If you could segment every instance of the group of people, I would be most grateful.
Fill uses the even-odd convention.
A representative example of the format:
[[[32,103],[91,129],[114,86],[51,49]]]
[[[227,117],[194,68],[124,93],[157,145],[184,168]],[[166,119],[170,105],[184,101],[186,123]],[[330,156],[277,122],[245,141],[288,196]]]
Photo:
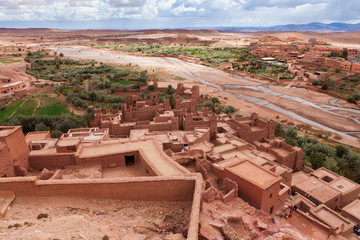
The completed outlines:
[[[291,218],[292,216],[293,211],[296,211],[297,210],[297,206],[290,205],[292,206],[288,207],[290,208],[289,213],[282,214],[280,215],[281,219],[283,217],[285,217],[285,219]]]
[[[354,226],[353,230],[354,231],[352,232],[358,236],[360,236],[360,228],[358,226]]]

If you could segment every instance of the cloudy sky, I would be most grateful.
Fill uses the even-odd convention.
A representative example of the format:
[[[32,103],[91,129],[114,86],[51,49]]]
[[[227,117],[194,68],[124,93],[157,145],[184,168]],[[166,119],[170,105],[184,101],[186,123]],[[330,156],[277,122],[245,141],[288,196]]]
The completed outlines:
[[[0,0],[0,27],[40,27],[70,29],[90,29],[104,28],[127,29],[170,28],[207,27],[230,26],[267,26],[316,22],[330,23],[335,22],[360,23],[360,7],[359,0]]]

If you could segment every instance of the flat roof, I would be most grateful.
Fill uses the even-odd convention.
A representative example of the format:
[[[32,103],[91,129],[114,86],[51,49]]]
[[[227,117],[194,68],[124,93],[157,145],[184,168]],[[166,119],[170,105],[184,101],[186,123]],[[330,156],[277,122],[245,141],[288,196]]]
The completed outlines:
[[[129,136],[131,140],[140,139],[144,138],[145,136],[145,134],[149,133],[149,129],[133,129],[131,130],[130,131],[130,136]]]
[[[45,139],[50,135],[50,131],[41,131],[37,132],[31,132],[27,133],[27,136],[26,134],[25,138],[27,141],[30,140],[41,140]]]
[[[326,176],[327,176],[335,180],[335,179],[339,177],[338,175],[323,167],[318,169],[313,172],[312,171],[312,175],[317,177],[321,179]]]
[[[17,131],[17,130],[21,128],[21,126],[0,126],[0,137],[4,137],[8,136],[13,133]]]
[[[291,186],[293,186],[305,181],[309,179],[310,177],[311,176],[301,171],[300,171],[298,172],[297,172],[293,174],[292,175]]]
[[[60,139],[57,143],[56,146],[60,147],[75,146],[79,144],[81,140],[80,139],[76,139],[68,138],[70,139],[65,138],[64,139]]]
[[[256,164],[250,161],[246,160],[243,161],[229,167],[227,167],[228,170],[240,177],[246,180],[263,189],[265,189],[271,186],[277,182],[281,181],[282,178],[268,170],[267,170]]]
[[[214,151],[220,153],[221,155],[221,153],[235,149],[236,149],[236,146],[233,145],[229,143],[225,144],[224,144],[214,147],[213,149]]]
[[[349,191],[360,187],[359,184],[357,184],[348,179],[344,177],[339,177],[339,178],[331,182],[329,185],[334,188],[338,190],[339,191],[344,193]]]
[[[332,199],[342,194],[338,191],[329,186],[320,180],[316,178],[311,176],[310,178],[306,180],[295,185],[298,188],[302,190],[307,193],[314,198],[323,203],[325,203],[331,199]]]
[[[343,206],[342,211],[344,211],[352,215],[353,216],[357,217],[355,218],[360,218],[360,200],[358,199],[355,200],[344,207]]]
[[[93,158],[103,156],[119,154],[129,152],[134,152],[141,151],[144,157],[144,159],[158,175],[166,176],[173,175],[182,175],[188,173],[188,171],[165,154],[159,144],[152,138],[137,140],[127,140],[126,142],[123,140],[112,140],[104,142],[100,144],[89,145],[83,146],[79,153],[79,159]]]
[[[309,211],[322,221],[328,225],[332,228],[335,229],[344,224],[344,231],[346,231],[354,226],[355,224],[343,217],[326,206],[325,205],[321,205],[316,208]]]

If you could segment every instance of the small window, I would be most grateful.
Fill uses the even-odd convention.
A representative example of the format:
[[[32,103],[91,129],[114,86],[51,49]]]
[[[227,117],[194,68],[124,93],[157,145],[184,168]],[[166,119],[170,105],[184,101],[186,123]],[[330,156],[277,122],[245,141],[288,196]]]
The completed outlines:
[[[272,198],[272,193],[270,193],[270,198]]]
[[[125,165],[127,166],[131,166],[135,164],[135,162],[134,155],[130,155],[132,156],[125,156]]]

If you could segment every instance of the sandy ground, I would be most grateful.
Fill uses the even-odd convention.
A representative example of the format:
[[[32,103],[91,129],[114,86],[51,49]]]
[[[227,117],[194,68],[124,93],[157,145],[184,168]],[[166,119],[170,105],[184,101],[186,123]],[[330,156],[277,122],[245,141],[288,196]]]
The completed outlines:
[[[323,41],[327,42],[331,44],[331,47],[340,48],[355,48],[359,49],[360,47],[360,32],[340,33],[322,33],[310,32],[306,33],[296,32],[282,32],[278,33],[273,33],[268,35],[279,38],[281,40],[286,41],[288,37],[296,37],[300,40],[307,42],[311,38],[315,38],[319,41]]]
[[[65,197],[16,197],[11,206],[9,207],[5,216],[0,223],[0,239],[40,239],[102,239],[104,235],[108,235],[110,239],[135,240],[143,240],[147,239],[152,240],[158,239],[177,240],[184,239],[182,235],[183,228],[187,226],[190,216],[191,206],[191,202],[157,202],[127,201],[99,199],[84,199]],[[39,214],[48,214],[46,218],[37,219]]]
[[[360,126],[357,122],[343,116],[344,115],[350,115],[354,117],[352,113],[344,112],[329,111],[315,108],[301,101],[302,99],[307,101],[311,104],[323,104],[331,106],[330,101],[332,97],[314,91],[284,86],[250,78],[246,76],[230,74],[221,70],[174,58],[164,57],[146,57],[135,55],[131,55],[121,52],[108,51],[104,49],[95,49],[84,46],[66,46],[59,45],[49,47],[53,50],[64,53],[65,56],[77,59],[92,59],[110,64],[121,64],[125,65],[130,63],[149,69],[155,69],[155,71],[166,72],[173,76],[178,76],[187,80],[180,82],[191,84],[200,84],[208,92],[213,92],[219,96],[223,96],[223,101],[227,104],[231,104],[239,109],[240,114],[245,115],[252,112],[257,112],[262,116],[273,119],[279,114],[281,119],[287,119],[295,123],[300,123],[309,120],[308,124],[312,125],[312,121],[321,123],[326,131],[337,133],[336,131],[356,131],[360,130]],[[269,89],[279,93],[285,94],[300,98],[300,101],[288,100],[286,101],[282,98],[261,92],[241,89],[234,91],[222,90],[223,86],[227,84],[246,86],[252,86],[256,87],[266,85]],[[267,104],[261,104],[234,97],[233,93],[239,93],[251,97],[255,97],[261,100],[265,100],[282,109],[287,111],[287,113],[280,112],[269,108]],[[356,138],[350,136],[345,133],[339,133],[343,135],[342,142],[353,146],[360,147],[360,145]],[[336,103],[345,108],[350,106],[342,100]],[[314,126],[320,128],[318,125]]]

